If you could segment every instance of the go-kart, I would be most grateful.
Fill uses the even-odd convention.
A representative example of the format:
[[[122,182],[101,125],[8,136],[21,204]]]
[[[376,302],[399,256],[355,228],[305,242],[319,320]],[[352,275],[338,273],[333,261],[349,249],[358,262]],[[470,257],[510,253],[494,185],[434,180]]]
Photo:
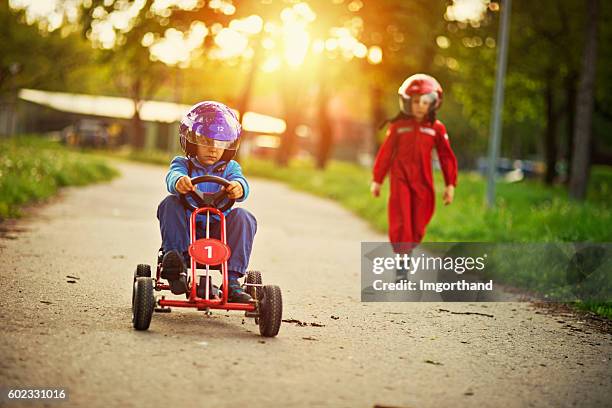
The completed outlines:
[[[228,302],[228,275],[228,267],[227,262],[231,254],[231,250],[226,241],[226,221],[223,212],[230,208],[236,201],[229,198],[224,187],[215,193],[202,193],[196,187],[195,191],[180,195],[181,204],[191,212],[189,225],[190,231],[189,253],[191,260],[188,289],[185,300],[168,299],[163,295],[156,297],[153,293],[171,289],[169,285],[161,279],[162,269],[163,249],[158,250],[156,277],[151,277],[151,267],[147,264],[139,264],[134,272],[132,296],[132,323],[135,330],[148,330],[154,312],[167,313],[171,311],[171,307],[180,307],[195,308],[210,314],[211,309],[237,310],[245,312],[245,316],[253,318],[258,325],[262,336],[273,337],[278,334],[282,318],[282,297],[280,288],[276,285],[263,285],[261,272],[255,271],[247,271],[242,288],[254,299],[248,303],[233,303]],[[190,179],[194,187],[202,183],[215,183],[223,187],[229,186],[229,182],[221,177],[206,175]],[[196,239],[196,217],[200,214],[206,214],[206,233],[204,238]],[[219,218],[220,226],[220,235],[219,239],[210,237],[210,219],[213,214]],[[210,270],[221,270],[222,284],[220,288],[213,284]]]

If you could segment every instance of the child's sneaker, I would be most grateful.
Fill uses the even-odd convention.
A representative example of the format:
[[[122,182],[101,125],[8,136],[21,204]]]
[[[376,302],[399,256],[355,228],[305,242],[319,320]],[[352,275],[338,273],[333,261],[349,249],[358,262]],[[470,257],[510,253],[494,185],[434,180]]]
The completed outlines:
[[[240,275],[230,270],[228,278],[229,291],[228,298],[228,302],[233,303],[247,303],[253,300],[251,296],[244,291],[239,282],[238,279]]]
[[[164,255],[162,262],[162,270],[161,277],[168,280],[171,292],[176,295],[184,294],[188,291],[187,276],[187,270],[182,257],[177,250],[171,250]]]

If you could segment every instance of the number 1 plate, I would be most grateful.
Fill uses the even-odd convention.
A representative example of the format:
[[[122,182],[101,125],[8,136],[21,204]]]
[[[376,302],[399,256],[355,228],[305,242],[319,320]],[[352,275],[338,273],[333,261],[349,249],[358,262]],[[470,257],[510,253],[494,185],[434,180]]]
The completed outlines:
[[[205,239],[199,239],[189,246],[189,253],[198,263],[210,265],[218,265],[230,259],[231,251],[229,247],[218,239],[210,238]]]

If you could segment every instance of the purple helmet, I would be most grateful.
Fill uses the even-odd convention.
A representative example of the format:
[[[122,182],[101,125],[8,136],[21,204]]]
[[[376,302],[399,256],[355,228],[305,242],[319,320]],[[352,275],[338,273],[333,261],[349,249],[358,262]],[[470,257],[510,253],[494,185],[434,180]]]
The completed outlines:
[[[215,147],[225,149],[222,160],[228,161],[234,156],[235,152],[238,148],[240,140],[241,126],[235,113],[225,105],[221,103],[213,101],[203,101],[191,107],[188,112],[182,119],[179,126],[179,134],[181,147],[186,156],[196,156],[196,145]]]

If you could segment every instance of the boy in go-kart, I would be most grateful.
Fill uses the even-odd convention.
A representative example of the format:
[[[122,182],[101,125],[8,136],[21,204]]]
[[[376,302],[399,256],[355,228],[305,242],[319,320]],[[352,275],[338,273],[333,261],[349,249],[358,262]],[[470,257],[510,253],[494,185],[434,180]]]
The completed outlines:
[[[179,131],[181,147],[185,155],[175,157],[171,162],[166,178],[167,189],[171,194],[160,203],[157,213],[161,229],[163,257],[161,278],[168,280],[172,294],[182,294],[188,291],[187,266],[190,261],[188,253],[189,239],[189,211],[184,208],[179,198],[179,194],[185,194],[195,190],[190,178],[206,175],[215,175],[228,180],[231,184],[225,188],[229,199],[234,199],[240,202],[245,200],[249,193],[249,186],[238,163],[232,159],[239,145],[241,127],[234,112],[220,102],[204,101],[193,106],[181,121]],[[256,219],[251,213],[241,208],[231,208],[225,211],[227,231],[227,243],[231,250],[231,256],[228,262],[229,302],[246,303],[252,298],[242,289],[238,279],[243,276],[247,268],[257,227]],[[206,193],[213,193],[224,187],[211,183],[203,183],[196,186],[200,191]],[[211,216],[210,223],[211,236],[219,236],[220,223],[216,216]],[[197,235],[204,234],[206,216],[198,214]]]

